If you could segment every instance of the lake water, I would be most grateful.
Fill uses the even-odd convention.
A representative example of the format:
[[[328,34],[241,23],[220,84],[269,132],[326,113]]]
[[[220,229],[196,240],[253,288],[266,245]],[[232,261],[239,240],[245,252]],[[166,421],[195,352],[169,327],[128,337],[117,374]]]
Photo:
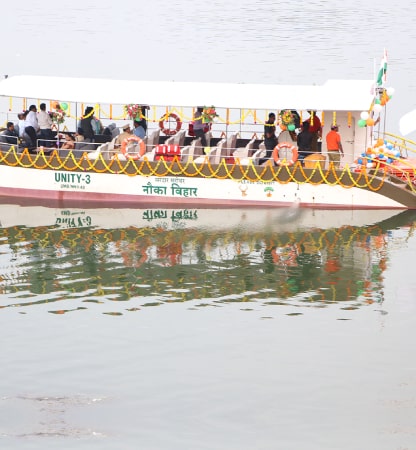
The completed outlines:
[[[416,378],[413,346],[415,330],[414,280],[411,263],[416,246],[414,231],[416,216],[413,212],[376,211],[262,210],[116,210],[27,207],[0,204],[0,288],[2,381],[0,389],[0,437],[6,449],[137,449],[233,449],[410,448],[416,437],[414,418]]]
[[[416,441],[415,298],[414,255],[416,248],[413,213],[364,212],[232,211],[183,210],[167,211],[26,208],[0,204],[0,312],[1,322],[0,445],[6,449],[228,449],[371,449],[413,449]],[[382,1],[311,2],[303,3],[239,1],[201,3],[189,1],[115,4],[109,1],[33,2],[22,0],[18,8],[4,8],[0,33],[7,45],[2,72],[11,75],[20,73],[102,77],[300,84],[322,83],[328,78],[369,79],[377,69],[384,47],[389,51],[388,84],[396,89],[388,110],[389,131],[398,132],[399,117],[415,107],[415,29],[408,5]]]

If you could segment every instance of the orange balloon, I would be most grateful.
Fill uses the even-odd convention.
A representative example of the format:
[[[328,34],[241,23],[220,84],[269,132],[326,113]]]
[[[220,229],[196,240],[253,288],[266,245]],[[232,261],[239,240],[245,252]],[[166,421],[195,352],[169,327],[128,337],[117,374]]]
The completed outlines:
[[[368,118],[366,121],[367,126],[373,126],[374,124],[374,120],[372,118]]]
[[[282,131],[285,131],[287,128],[287,126],[283,124],[280,124],[280,127]]]

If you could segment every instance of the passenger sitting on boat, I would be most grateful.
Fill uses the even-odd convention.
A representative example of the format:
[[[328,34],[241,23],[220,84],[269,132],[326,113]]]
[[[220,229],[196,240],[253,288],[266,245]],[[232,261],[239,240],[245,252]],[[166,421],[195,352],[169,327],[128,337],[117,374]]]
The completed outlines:
[[[134,125],[134,129],[133,134],[143,140],[146,134],[145,128],[143,126],[142,120],[134,120],[133,125]]]
[[[193,129],[195,137],[201,139],[201,145],[203,148],[207,146],[207,141],[206,141],[204,129],[205,125],[203,122],[203,107],[197,107],[194,117],[193,124]]]
[[[30,150],[34,150],[36,147],[36,141],[37,137],[35,129],[31,126],[27,120],[28,111],[24,111],[23,113],[18,114],[18,134],[22,141],[22,145]]]
[[[84,140],[86,142],[93,142],[94,140],[94,130],[92,125],[92,121],[95,120],[92,114],[94,109],[90,106],[88,106],[85,110],[84,115],[81,119],[78,125],[79,128],[82,128],[83,132]]]
[[[312,153],[311,149],[311,145],[313,137],[312,133],[309,130],[309,122],[303,121],[301,132],[297,135],[298,156],[298,160],[302,162],[305,157]]]
[[[75,140],[74,136],[70,133],[68,133],[65,137],[65,141],[61,148],[62,149],[66,149],[71,150],[75,149]]]
[[[6,138],[7,143],[14,145],[16,145],[18,142],[19,137],[17,131],[16,133],[15,127],[13,122],[7,122],[7,127],[3,134]]]
[[[83,129],[79,127],[76,133],[75,134],[75,141],[78,142],[84,142],[84,134]]]
[[[117,137],[115,143],[116,146],[121,146],[121,145],[124,140],[124,139],[128,138],[132,136],[132,132],[129,124],[125,124],[122,128],[123,132],[118,136]]]
[[[18,114],[18,118],[17,129],[20,139],[25,140],[26,140],[24,135],[25,133],[25,131],[24,131],[27,125],[26,120],[26,112],[23,112]]]
[[[120,134],[120,132],[116,125],[116,123],[111,123],[105,128],[103,134],[110,137],[110,141],[111,140],[116,137]]]
[[[277,140],[275,132],[276,132],[276,125],[275,127],[276,115],[273,113],[269,113],[268,119],[265,123],[264,130],[264,144],[266,148],[266,153],[265,157],[260,159],[259,162],[259,166],[271,158],[273,150],[277,144]]]

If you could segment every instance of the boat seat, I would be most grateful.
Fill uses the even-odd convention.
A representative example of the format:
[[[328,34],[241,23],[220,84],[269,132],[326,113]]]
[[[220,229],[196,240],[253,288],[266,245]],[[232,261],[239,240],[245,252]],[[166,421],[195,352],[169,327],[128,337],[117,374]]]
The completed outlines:
[[[155,146],[159,144],[160,130],[161,129],[155,129],[151,134],[147,136],[147,141],[145,141],[146,147],[146,151],[147,153],[152,151],[153,150]]]
[[[209,131],[205,133],[205,137],[206,141],[208,147],[210,147],[210,143],[212,138],[212,133],[213,132]]]
[[[245,147],[241,147],[236,149],[233,153],[233,157],[239,160],[240,165],[248,165],[250,160],[253,160],[252,151],[253,153],[254,144],[256,140],[256,138],[252,138],[246,145]]]
[[[75,142],[75,146],[74,148],[75,150],[92,151],[97,149],[99,145],[100,144],[97,144],[88,140],[83,140],[85,141],[81,141]]]
[[[264,158],[266,155],[266,148],[264,142],[261,142],[259,145],[259,149],[253,154],[252,159],[254,165],[258,165],[258,163],[259,159]],[[265,162],[261,165],[263,165],[267,162]]]
[[[96,150],[88,152],[87,157],[88,155],[88,159],[94,160],[100,157],[100,153],[104,159],[110,159],[108,149],[109,143],[103,143],[105,144],[101,144]]]
[[[6,136],[2,134],[0,134],[0,149],[3,151],[7,151],[13,146],[15,146],[17,150],[18,144],[18,138],[16,137],[9,137],[16,141],[16,143],[14,144],[9,143],[7,140]]]
[[[251,153],[254,147],[254,144],[256,139],[252,138],[246,145],[245,147],[240,147],[236,149],[233,153],[233,156],[237,158],[246,158],[251,156]]]
[[[110,153],[115,151],[115,142],[117,138],[118,137],[114,137],[108,144],[108,152]]]
[[[293,140],[293,137],[291,133],[287,130],[282,130],[278,137],[278,144],[285,142],[287,142],[296,146],[297,146],[297,144],[296,140]]]
[[[171,135],[173,136],[170,136],[165,140],[164,145],[174,145],[175,139],[175,135]]]
[[[237,139],[238,133],[232,133],[231,135],[226,138],[226,140],[225,144],[223,148],[224,148],[226,155],[224,156],[231,156],[235,150],[236,148]]]
[[[177,145],[181,147],[183,147],[185,140],[186,134],[186,130],[181,130],[183,131],[180,131],[174,135],[169,137],[164,143],[164,144],[169,145]]]
[[[201,140],[202,139],[198,138],[192,141],[190,145],[183,147],[181,153],[181,161],[185,163],[189,162],[194,161],[195,158],[203,155],[203,149],[201,144]]]
[[[197,157],[194,161],[195,163],[200,164],[206,161],[209,161],[211,165],[212,164],[220,164],[221,160],[225,158],[227,158],[228,154],[227,155],[228,150],[225,146],[227,142],[228,141],[224,138],[219,142],[218,143],[216,147],[211,148],[211,149],[208,155],[202,156]]]
[[[183,131],[179,131],[174,137],[174,145],[179,145],[177,146],[183,147],[185,140],[186,134],[186,130],[181,130]]]

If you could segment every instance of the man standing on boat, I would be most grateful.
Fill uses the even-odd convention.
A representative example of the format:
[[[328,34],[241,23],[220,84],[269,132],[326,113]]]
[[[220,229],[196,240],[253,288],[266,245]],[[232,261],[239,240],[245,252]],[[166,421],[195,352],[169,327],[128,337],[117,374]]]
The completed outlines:
[[[50,116],[46,111],[46,104],[41,102],[40,106],[40,110],[38,114],[38,122],[40,129],[40,137],[45,140],[39,144],[48,147],[52,147],[53,143],[53,139],[52,126],[53,122]]]
[[[267,161],[271,158],[273,151],[277,144],[276,129],[275,123],[276,119],[276,115],[273,113],[269,113],[268,119],[265,123],[264,130],[264,144],[266,148],[266,156],[260,159],[258,163],[260,165]]]
[[[94,108],[90,106],[88,106],[85,110],[84,115],[81,119],[77,127],[82,129],[82,134],[84,137],[85,142],[94,142],[94,130],[92,124],[93,116]]]
[[[298,155],[301,162],[303,162],[304,158],[312,154],[311,148],[312,146],[313,134],[309,130],[309,122],[304,121],[302,125],[302,130],[297,136]]]
[[[197,107],[197,109],[195,113],[193,124],[193,129],[195,137],[201,139],[201,145],[204,149],[207,145],[207,143],[204,129],[205,125],[203,122],[203,112],[204,108],[202,107]]]
[[[36,105],[32,105],[29,107],[29,111],[26,118],[26,122],[28,123],[28,126],[25,131],[30,136],[32,143],[32,147],[36,147],[37,145],[37,138],[39,134],[40,130],[37,114],[37,109]],[[32,129],[33,126],[33,131]]]
[[[344,155],[341,141],[341,137],[338,131],[339,128],[337,124],[333,124],[331,127],[331,131],[327,132],[326,139],[327,147],[329,163],[333,163],[334,168],[339,168],[341,155]]]
[[[38,122],[37,112],[37,108],[36,105],[32,105],[29,107],[29,111],[27,115],[26,119],[29,125],[33,127],[35,129],[36,133],[38,133],[40,129]]]

